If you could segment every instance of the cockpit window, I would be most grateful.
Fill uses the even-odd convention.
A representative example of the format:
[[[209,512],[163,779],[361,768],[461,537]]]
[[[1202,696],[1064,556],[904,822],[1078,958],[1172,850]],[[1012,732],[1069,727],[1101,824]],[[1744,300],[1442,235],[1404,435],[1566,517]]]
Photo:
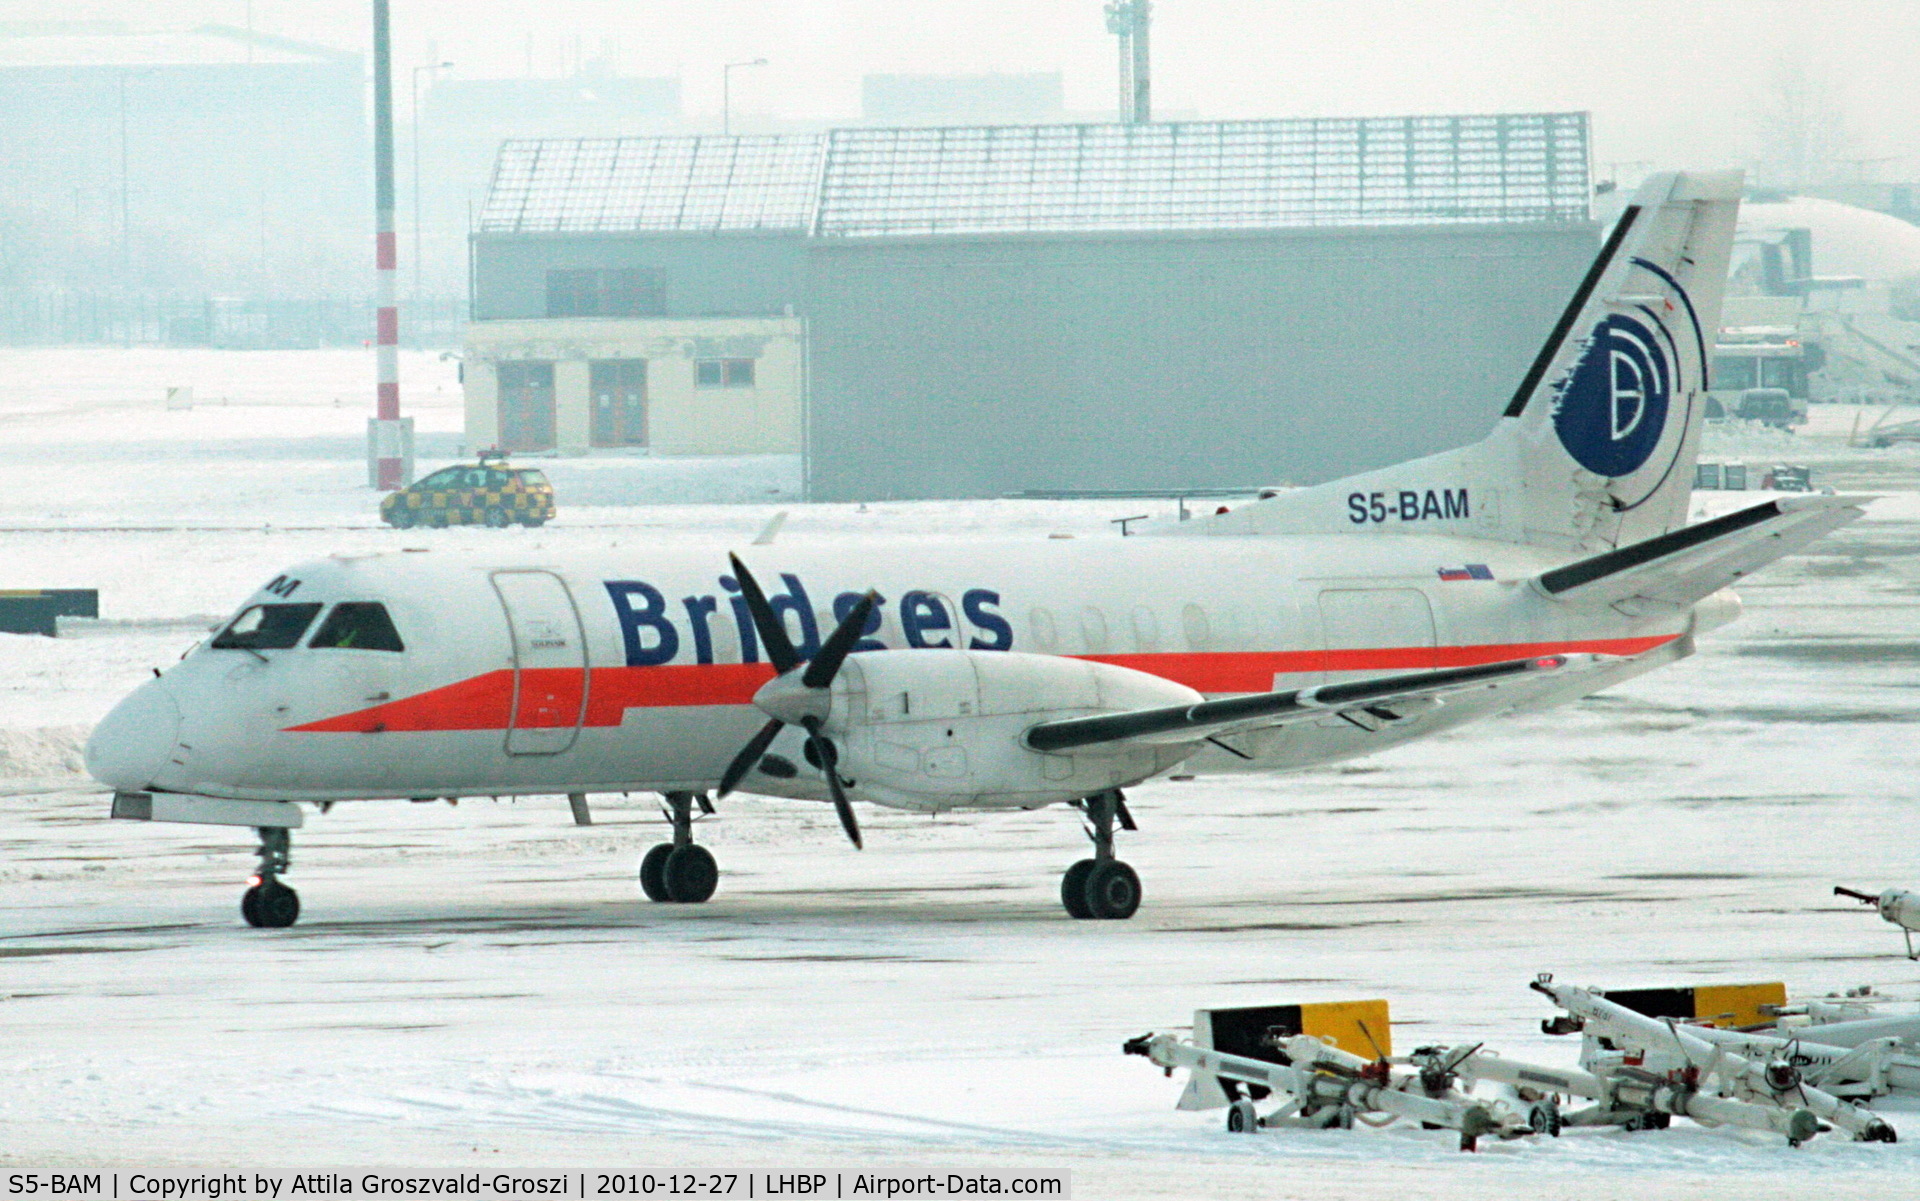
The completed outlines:
[[[343,602],[336,605],[308,645],[313,649],[358,649],[393,652],[404,652],[404,645],[384,605],[376,602]]]
[[[321,603],[257,604],[246,609],[212,640],[211,646],[216,649],[244,649],[249,650],[286,649],[294,646],[323,607]]]

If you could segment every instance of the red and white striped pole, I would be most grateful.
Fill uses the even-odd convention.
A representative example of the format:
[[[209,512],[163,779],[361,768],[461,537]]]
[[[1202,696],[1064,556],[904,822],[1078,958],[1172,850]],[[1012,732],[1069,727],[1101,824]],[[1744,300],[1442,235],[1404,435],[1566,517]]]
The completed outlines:
[[[377,311],[376,315],[377,417],[370,427],[370,455],[375,461],[374,486],[381,491],[393,491],[405,485],[397,363],[398,323],[396,280],[397,259],[388,0],[373,0],[374,34],[374,118],[375,126]]]

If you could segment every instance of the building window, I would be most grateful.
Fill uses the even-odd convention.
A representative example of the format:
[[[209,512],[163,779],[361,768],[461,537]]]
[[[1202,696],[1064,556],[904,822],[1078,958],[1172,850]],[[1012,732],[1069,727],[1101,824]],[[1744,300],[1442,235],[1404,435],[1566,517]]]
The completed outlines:
[[[708,359],[696,360],[696,385],[701,388],[746,388],[755,386],[755,360],[750,358],[733,358],[729,359]]]
[[[663,316],[666,312],[665,284],[659,272],[645,269],[555,269],[547,272],[547,316],[552,317],[632,317]]]
[[[1715,357],[1713,369],[1713,384],[1717,390],[1742,391],[1757,386],[1758,360],[1750,356],[1720,355]]]
[[[597,273],[590,270],[552,270],[547,273],[547,316],[552,317],[565,317],[598,315]]]

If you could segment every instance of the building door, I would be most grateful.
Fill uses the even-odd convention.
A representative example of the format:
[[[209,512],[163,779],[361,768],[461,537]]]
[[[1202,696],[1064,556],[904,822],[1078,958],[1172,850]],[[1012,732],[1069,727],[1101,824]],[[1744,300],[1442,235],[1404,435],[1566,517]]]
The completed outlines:
[[[591,442],[594,447],[646,446],[648,442],[647,425],[647,362],[643,359],[592,361],[590,368],[590,394],[592,410]]]
[[[514,755],[553,754],[568,750],[577,738],[588,698],[589,674],[580,619],[567,586],[558,576],[544,570],[498,571],[490,577],[503,606],[511,634],[514,680],[505,751]]]
[[[1437,665],[1435,626],[1430,604],[1421,590],[1404,589],[1346,589],[1321,591],[1319,598],[1327,679],[1338,680],[1434,669]]]
[[[510,452],[552,450],[556,444],[556,406],[553,362],[535,361],[503,361],[498,363],[499,421],[501,449]]]

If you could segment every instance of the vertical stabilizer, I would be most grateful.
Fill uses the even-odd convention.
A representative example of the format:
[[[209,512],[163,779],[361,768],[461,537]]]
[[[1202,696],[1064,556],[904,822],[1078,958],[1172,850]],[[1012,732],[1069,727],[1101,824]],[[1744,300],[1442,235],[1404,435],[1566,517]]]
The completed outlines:
[[[1603,549],[1651,538],[1684,524],[1704,414],[1710,364],[1743,180],[1738,171],[1656,174],[1641,187],[1608,233],[1600,252],[1522,378],[1491,435],[1475,445],[1275,497],[1226,515],[1162,530],[1167,533],[1393,532],[1483,537],[1576,549]]]
[[[1593,267],[1515,392],[1496,437],[1505,434],[1516,443],[1524,540],[1556,542],[1564,538],[1583,546],[1618,546],[1654,537],[1684,524],[1705,413],[1706,391],[1741,190],[1739,172],[1655,175],[1641,188],[1618,219]]]

